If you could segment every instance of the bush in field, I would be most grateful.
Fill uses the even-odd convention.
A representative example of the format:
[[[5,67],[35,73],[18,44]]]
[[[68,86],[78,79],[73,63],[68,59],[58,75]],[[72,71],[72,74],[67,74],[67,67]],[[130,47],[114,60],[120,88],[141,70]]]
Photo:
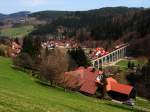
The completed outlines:
[[[0,56],[6,56],[7,48],[7,46],[2,44],[0,46]]]
[[[28,69],[32,69],[33,63],[33,61],[30,55],[26,53],[21,53],[20,55],[13,59],[13,64],[20,67]]]
[[[5,49],[3,49],[0,45],[0,56],[4,56],[5,54]]]

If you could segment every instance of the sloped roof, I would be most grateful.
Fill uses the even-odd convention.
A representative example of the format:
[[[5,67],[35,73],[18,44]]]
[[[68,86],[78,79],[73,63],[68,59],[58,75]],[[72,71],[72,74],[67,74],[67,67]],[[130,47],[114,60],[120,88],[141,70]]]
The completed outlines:
[[[85,78],[85,82],[83,84],[80,89],[81,92],[83,92],[91,94],[95,94],[96,91],[98,86],[97,87],[96,78],[99,74],[99,71],[91,72],[88,70],[86,70],[85,74],[86,74]]]
[[[66,86],[70,88],[75,89],[82,87],[80,86],[84,83],[85,77],[84,79],[85,75],[83,70],[78,70],[76,71],[66,72],[64,75],[64,79],[63,80]]]
[[[80,67],[74,71],[66,72],[63,77],[64,77],[63,80],[63,81],[67,87],[74,89],[76,89],[82,92],[90,94],[95,94],[96,91],[98,86],[97,87],[96,79],[99,74],[103,72],[97,71],[93,72],[92,68],[90,67],[88,68]]]
[[[127,95],[129,95],[131,92],[133,88],[132,86],[127,85],[118,83],[116,80],[111,77],[106,79],[107,83],[106,90],[108,91],[112,91],[120,93]]]

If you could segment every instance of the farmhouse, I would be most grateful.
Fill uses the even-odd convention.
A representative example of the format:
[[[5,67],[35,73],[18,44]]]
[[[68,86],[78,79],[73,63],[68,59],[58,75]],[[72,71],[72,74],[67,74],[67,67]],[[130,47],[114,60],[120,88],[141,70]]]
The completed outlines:
[[[80,67],[74,71],[66,72],[64,75],[62,84],[63,83],[64,83],[66,87],[71,89],[74,90],[80,91],[80,92],[88,94],[93,94],[91,95],[95,94],[98,87],[97,83],[95,81],[96,77],[98,77],[99,76],[101,72],[97,71],[96,72],[93,68],[89,67],[89,68]]]
[[[116,80],[110,77],[104,79],[103,72],[99,70],[95,70],[91,67],[86,68],[82,67],[80,67],[74,71],[66,72],[63,77],[63,82],[60,83],[63,83],[67,88],[78,91],[87,95],[92,95],[96,94],[98,88],[101,87],[106,87],[107,94],[113,99],[115,99],[121,101],[125,101],[131,98],[135,98],[135,91],[133,87],[128,85],[118,83]],[[106,80],[106,85],[104,85],[103,80]]]

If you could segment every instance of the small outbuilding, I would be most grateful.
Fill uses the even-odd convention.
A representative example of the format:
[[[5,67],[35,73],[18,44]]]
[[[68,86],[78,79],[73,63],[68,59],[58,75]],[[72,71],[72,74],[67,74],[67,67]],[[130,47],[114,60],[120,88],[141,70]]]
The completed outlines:
[[[131,98],[135,98],[136,94],[135,90],[132,86],[124,84],[121,84],[116,81],[116,80],[111,77],[110,77],[106,79],[107,83],[106,89],[109,96],[114,99],[121,101],[125,101]]]

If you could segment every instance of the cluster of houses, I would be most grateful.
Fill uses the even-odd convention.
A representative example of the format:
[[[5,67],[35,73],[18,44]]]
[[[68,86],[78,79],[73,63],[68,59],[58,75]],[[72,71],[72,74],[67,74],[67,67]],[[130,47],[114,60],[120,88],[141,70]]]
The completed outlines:
[[[105,49],[101,47],[96,47],[98,48],[94,48],[91,50],[90,51],[88,54],[88,57],[93,60],[94,59],[96,59],[106,55],[110,53],[111,52],[106,51]],[[115,46],[112,50],[115,50],[127,45],[128,44],[119,44]]]
[[[75,41],[77,40],[71,39],[58,40],[50,39],[50,40],[42,42],[41,43],[42,48],[45,48],[43,49],[48,48],[50,51],[50,49],[54,49],[56,47],[69,48],[75,48],[79,46],[79,44]]]
[[[43,49],[48,48],[48,50],[53,49],[56,47],[69,48],[76,48],[80,45],[75,41],[77,40],[71,39],[57,40],[51,39],[50,40],[42,42],[41,41],[41,46]],[[10,47],[8,52],[10,57],[15,57],[21,52],[22,46],[18,43],[14,41],[11,41]]]
[[[118,82],[113,78],[112,77],[108,77],[106,78],[104,73],[102,72],[104,71],[96,70],[92,67],[85,68],[83,67],[79,67],[79,68],[73,71],[67,72],[63,75],[61,82],[67,88],[72,90],[76,90],[87,95],[94,95],[98,92],[101,92],[97,90],[101,89],[99,88],[104,88],[106,91],[108,96],[113,99],[119,101],[123,102],[134,101],[130,99],[134,99],[136,94],[134,88],[132,86],[124,84],[122,84]],[[130,102],[130,105],[133,105],[133,102]]]
[[[92,49],[89,54],[90,55],[88,55],[90,59],[95,59],[100,57],[103,56],[108,55],[106,54],[110,53],[105,50],[103,49],[105,48],[94,48],[96,49]]]

